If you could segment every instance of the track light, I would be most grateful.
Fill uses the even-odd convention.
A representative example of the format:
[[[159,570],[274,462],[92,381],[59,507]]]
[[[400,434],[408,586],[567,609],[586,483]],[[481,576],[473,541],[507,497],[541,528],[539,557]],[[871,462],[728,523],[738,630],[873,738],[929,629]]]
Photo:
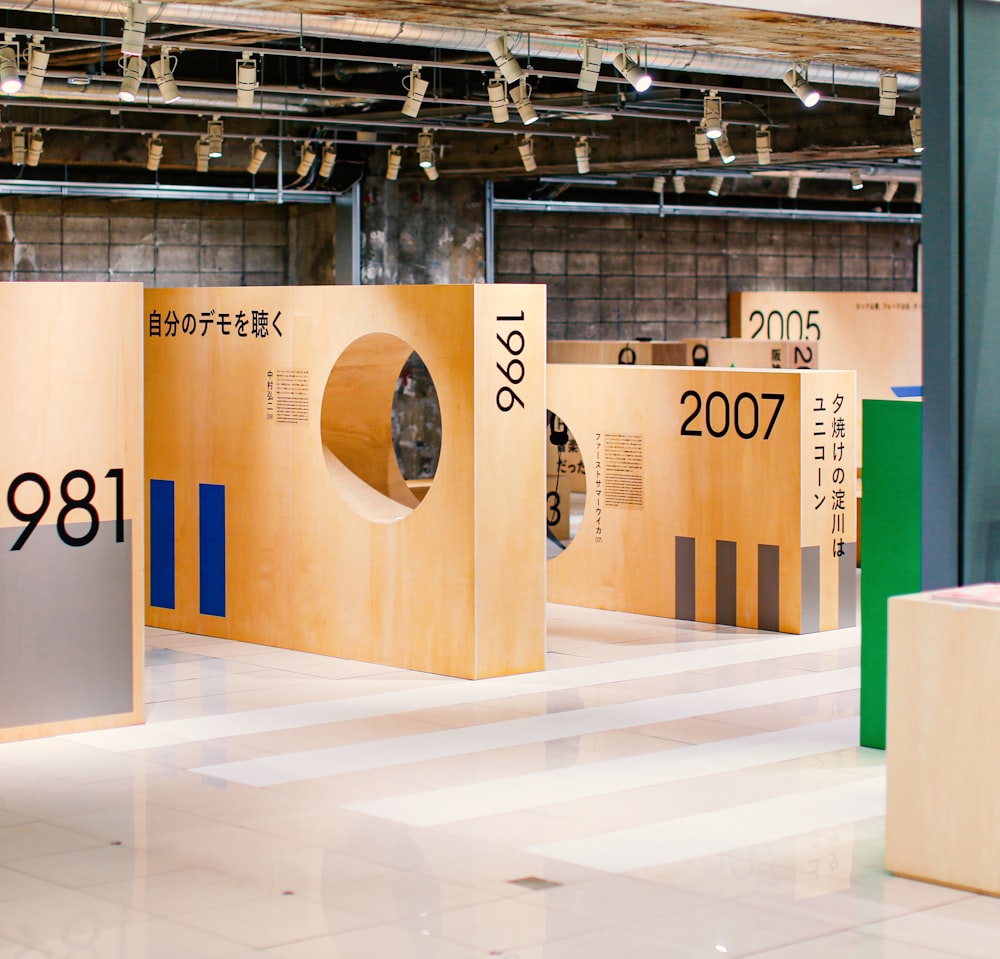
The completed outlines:
[[[125,102],[134,102],[137,97],[142,79],[147,67],[147,63],[141,57],[133,56],[122,59],[121,63],[123,74],[121,86],[118,92],[119,99]]]
[[[163,101],[168,104],[179,101],[181,97],[174,78],[174,70],[176,69],[177,57],[171,57],[169,47],[162,47],[160,57],[152,62],[151,68],[158,88]]]
[[[892,180],[886,181],[885,190],[883,196],[883,202],[890,203],[894,198],[898,189],[898,181]]]
[[[710,196],[717,197],[719,196],[723,185],[723,176],[715,176],[712,180],[707,192]]]
[[[603,60],[603,51],[597,45],[595,41],[587,39],[582,42],[581,49],[581,56],[582,60],[577,89],[593,93],[596,89]]]
[[[722,101],[715,90],[704,98],[703,109],[703,116],[701,126],[706,136],[710,139],[717,139],[723,135],[722,114]]]
[[[15,128],[12,139],[12,163],[19,166],[24,165],[26,161],[27,153],[27,132],[22,128]]]
[[[694,138],[696,153],[696,157],[699,162],[707,162],[711,159],[710,148],[710,142],[703,127],[700,126],[695,129]]]
[[[728,164],[734,162],[736,158],[727,136],[724,131],[722,135],[715,139],[715,143],[723,163]]]
[[[487,45],[487,49],[503,76],[509,84],[513,84],[522,78],[523,72],[516,58],[509,52],[507,44],[507,36],[503,34],[490,41]]]
[[[856,168],[851,168],[849,171],[851,186],[852,190],[857,191],[863,189],[863,182],[860,170]]]
[[[28,146],[26,162],[27,166],[34,167],[38,166],[44,147],[43,135],[41,130],[35,130],[31,136]]]
[[[494,123],[506,123],[509,119],[509,112],[507,104],[507,84],[498,70],[493,79],[488,81],[487,90]]]
[[[223,153],[224,123],[217,115],[207,123],[207,139],[209,150],[209,157],[214,159],[222,157]]]
[[[884,116],[895,116],[896,104],[898,96],[898,82],[896,73],[891,70],[881,70],[879,77],[879,103],[878,114]]]
[[[536,170],[537,164],[534,155],[533,141],[530,134],[524,136],[518,145],[518,149],[525,171],[532,172]]]
[[[251,143],[250,159],[246,168],[247,172],[253,175],[257,174],[267,156],[267,151],[263,148],[261,139],[256,139]]]
[[[664,190],[666,181],[665,176],[657,175],[652,178],[652,189],[654,193],[662,194]]]
[[[122,54],[126,56],[142,56],[148,16],[148,9],[145,5],[134,0],[128,0],[128,6],[125,19],[121,46]]]
[[[418,136],[418,158],[419,166],[425,170],[434,167],[434,137],[431,131],[424,129]]]
[[[768,165],[771,161],[772,145],[770,128],[766,126],[759,126],[756,131],[755,138],[755,145],[758,162],[763,165]]]
[[[316,153],[308,142],[304,142],[301,147],[300,154],[300,160],[296,172],[297,177],[301,178],[306,176],[309,172],[316,158]]]
[[[154,135],[147,140],[147,158],[146,169],[154,172],[158,170],[162,159],[164,148],[163,142],[158,136]]]
[[[209,147],[207,139],[203,137],[198,140],[196,144],[196,172],[207,172],[209,168]]]
[[[590,145],[586,137],[580,137],[576,140],[575,151],[575,156],[578,173],[582,174],[586,174],[590,172],[590,160],[591,150]]]
[[[425,174],[430,181],[436,181],[439,177],[439,172],[435,165],[433,165],[424,168]]]
[[[924,149],[922,138],[922,125],[921,108],[916,108],[909,122],[913,152],[916,153],[922,153]]]
[[[539,119],[530,99],[531,95],[531,91],[525,78],[520,84],[510,89],[511,98],[524,125],[530,125],[534,123]]]
[[[798,62],[784,74],[783,81],[808,109],[815,106],[821,98],[820,92],[808,84],[808,68],[806,63]]]
[[[336,146],[332,144],[325,144],[322,149],[322,157],[320,167],[318,173],[319,178],[326,179],[332,173],[336,159]]]
[[[628,54],[625,47],[614,57],[613,64],[616,69],[633,87],[639,93],[646,92],[652,84],[652,78]]]
[[[243,51],[243,57],[236,64],[236,103],[238,107],[248,108],[253,107],[255,92],[259,86],[257,61],[254,57],[252,51]]]
[[[801,182],[801,175],[797,173],[793,173],[789,175],[788,182],[787,194],[789,198],[797,198]]]
[[[18,62],[19,48],[16,43],[12,45],[8,44],[0,48],[0,89],[3,93],[10,94],[21,91],[23,84],[19,74]]]
[[[26,73],[22,88],[23,92],[35,95],[40,95],[50,56],[41,44],[32,42],[28,47],[28,60]]]
[[[685,177],[682,175],[674,175],[672,180],[674,191],[677,195],[684,194],[686,190]]]
[[[416,118],[418,114],[429,86],[429,81],[421,78],[421,71],[419,66],[413,65],[408,79],[404,79],[404,87],[408,92],[404,103],[401,109],[402,114],[409,117]]]
[[[386,178],[387,180],[394,181],[398,179],[402,161],[403,151],[401,147],[395,146],[390,148],[388,155]]]

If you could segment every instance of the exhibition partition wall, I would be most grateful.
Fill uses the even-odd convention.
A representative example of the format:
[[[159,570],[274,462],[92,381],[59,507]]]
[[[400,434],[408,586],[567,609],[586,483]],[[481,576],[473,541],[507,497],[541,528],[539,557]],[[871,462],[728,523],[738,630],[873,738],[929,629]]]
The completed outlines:
[[[635,341],[549,340],[547,354],[549,363],[613,363],[628,365],[729,366],[747,368],[818,368],[818,344],[814,341],[756,341],[734,338],[688,338],[675,341]]]
[[[762,371],[550,364],[548,368],[548,406],[574,435],[587,470],[586,508],[575,540],[548,564],[549,601],[681,619],[801,633],[856,625],[855,378],[853,372]]]
[[[0,650],[0,742],[142,722],[143,611],[142,392],[141,285],[120,283],[5,283],[0,286],[0,352],[8,360],[0,386]]]
[[[462,286],[244,288],[152,290],[146,292],[147,471],[149,506],[149,624],[168,628],[470,678],[537,670],[544,668],[544,450],[545,292],[542,286]],[[442,443],[437,475],[421,501],[409,490],[394,457],[391,426],[392,398],[402,368],[413,351],[420,355],[434,381],[441,409]]]

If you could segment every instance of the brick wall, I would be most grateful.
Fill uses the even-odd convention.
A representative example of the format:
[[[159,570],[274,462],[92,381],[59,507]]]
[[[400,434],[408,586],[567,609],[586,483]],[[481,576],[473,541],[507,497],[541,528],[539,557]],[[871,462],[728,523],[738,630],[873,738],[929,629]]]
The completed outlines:
[[[133,281],[156,287],[183,286],[282,285],[289,281],[288,256],[291,207],[269,205],[49,198],[45,197],[0,198],[0,279],[23,281]],[[294,282],[332,282],[328,280],[294,278]],[[332,243],[328,253],[332,267]]]
[[[919,240],[919,226],[874,223],[612,215],[499,213],[495,227],[497,282],[536,282],[548,285],[549,339],[611,339],[644,336],[660,339],[727,334],[728,292],[763,290],[819,290],[908,291],[915,289],[915,245]]]

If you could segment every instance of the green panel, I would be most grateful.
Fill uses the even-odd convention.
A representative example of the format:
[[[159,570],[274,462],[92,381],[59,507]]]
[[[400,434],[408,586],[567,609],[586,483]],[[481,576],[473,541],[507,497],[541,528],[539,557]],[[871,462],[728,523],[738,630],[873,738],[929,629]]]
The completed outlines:
[[[921,591],[921,424],[922,406],[920,402],[887,400],[863,400],[863,444],[861,617],[862,621],[860,741],[863,746],[885,749],[887,630],[887,605],[889,597]]]

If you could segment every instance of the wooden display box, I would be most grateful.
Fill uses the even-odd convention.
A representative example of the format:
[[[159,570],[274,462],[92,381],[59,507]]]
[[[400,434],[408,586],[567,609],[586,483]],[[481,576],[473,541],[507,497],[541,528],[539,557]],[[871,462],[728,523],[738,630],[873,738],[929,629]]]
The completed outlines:
[[[997,798],[1000,793],[1000,761],[993,749],[993,735],[1000,726],[1000,704],[995,681],[1000,672],[1000,607],[995,583],[990,604],[975,601],[975,586],[962,598],[938,600],[933,592],[889,599],[889,630],[886,759],[887,769],[886,868],[898,875],[1000,896],[1000,842],[997,831]]]
[[[818,344],[814,342],[759,341],[731,338],[690,338],[676,341],[596,341],[580,340],[548,341],[548,363],[567,363],[635,365],[699,366],[757,368],[818,369]]]
[[[853,626],[856,620],[854,375],[850,372],[761,371],[550,364],[548,368],[548,406],[574,433],[587,471],[587,501],[579,532],[568,548],[548,564],[548,597],[551,602],[798,633]]]
[[[545,454],[543,445],[545,300],[543,286],[347,287],[151,290],[146,293],[147,472],[150,502],[150,625],[469,678],[537,670],[544,667]],[[400,474],[391,442],[392,397],[401,369],[413,350],[421,356],[434,380],[441,409],[442,449],[435,479],[419,500]]]
[[[142,529],[142,287],[135,283],[3,283],[0,287],[0,351],[7,361],[0,387],[0,742],[142,722],[143,612]]]

